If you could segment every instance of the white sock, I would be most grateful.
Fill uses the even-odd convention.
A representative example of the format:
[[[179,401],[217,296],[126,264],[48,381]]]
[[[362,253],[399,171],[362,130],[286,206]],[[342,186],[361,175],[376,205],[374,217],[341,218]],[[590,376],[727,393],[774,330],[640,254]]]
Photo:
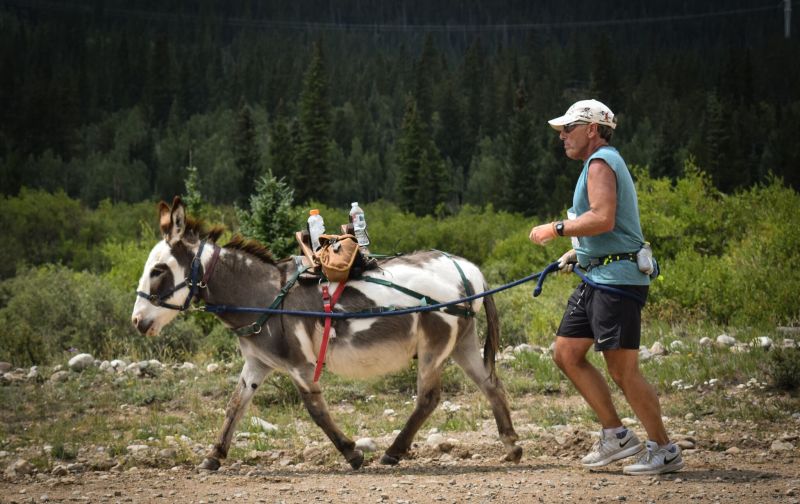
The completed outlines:
[[[603,429],[603,435],[604,437],[608,437],[617,436],[617,434],[626,432],[627,430],[628,429],[624,426],[618,426],[620,427],[613,428]]]

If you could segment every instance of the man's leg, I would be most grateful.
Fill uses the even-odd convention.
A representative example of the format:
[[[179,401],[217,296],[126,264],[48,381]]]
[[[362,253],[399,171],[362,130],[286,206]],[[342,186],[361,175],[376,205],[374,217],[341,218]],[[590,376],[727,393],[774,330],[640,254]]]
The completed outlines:
[[[593,340],[589,338],[577,338],[557,336],[554,353],[554,361],[570,380],[589,405],[596,413],[603,428],[614,428],[623,425],[614,407],[609,389],[605,379],[598,369],[593,366],[586,358],[586,354],[593,344]]]
[[[662,421],[660,404],[655,390],[646,380],[640,371],[638,363],[638,350],[629,349],[603,350],[609,373],[616,384],[620,387],[632,409],[643,425],[648,435],[649,439],[663,446],[668,443],[669,439]]]

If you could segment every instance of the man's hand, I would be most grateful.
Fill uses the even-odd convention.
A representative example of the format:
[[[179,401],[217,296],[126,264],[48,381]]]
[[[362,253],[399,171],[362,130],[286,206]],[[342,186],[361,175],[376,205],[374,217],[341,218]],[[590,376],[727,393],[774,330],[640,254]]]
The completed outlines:
[[[532,229],[528,238],[534,243],[540,245],[544,245],[557,236],[557,233],[555,227],[555,223],[550,223],[537,226]]]
[[[574,269],[574,267],[577,262],[577,255],[575,249],[571,249],[568,251],[559,258],[558,263],[560,273],[571,273]]]

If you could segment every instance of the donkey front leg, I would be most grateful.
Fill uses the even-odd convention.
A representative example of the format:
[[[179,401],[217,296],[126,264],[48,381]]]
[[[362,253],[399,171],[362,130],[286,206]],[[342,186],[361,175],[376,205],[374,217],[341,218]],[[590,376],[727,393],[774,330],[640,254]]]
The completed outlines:
[[[302,373],[305,379],[298,379],[299,373],[289,371],[291,376],[301,395],[304,404],[311,417],[333,443],[353,469],[358,469],[362,466],[364,459],[363,453],[355,447],[355,443],[343,433],[332,419],[318,383],[314,383],[312,378],[313,372],[313,366],[310,373]]]
[[[247,408],[258,387],[273,369],[259,362],[247,360],[244,365],[235,390],[227,406],[223,427],[217,442],[213,446],[211,450],[199,467],[201,469],[215,471],[220,467],[220,460],[226,458],[237,425]]]

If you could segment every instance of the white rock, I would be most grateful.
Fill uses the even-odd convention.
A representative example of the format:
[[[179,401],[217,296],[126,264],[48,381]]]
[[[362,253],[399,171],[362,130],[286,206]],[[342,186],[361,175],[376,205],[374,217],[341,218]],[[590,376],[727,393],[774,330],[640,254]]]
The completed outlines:
[[[674,352],[681,352],[686,350],[686,346],[683,341],[677,340],[673,340],[675,341],[670,342],[669,347],[670,350]]]
[[[761,336],[756,338],[754,343],[759,347],[765,350],[769,350],[774,344],[772,339],[766,336]]]
[[[396,414],[395,410],[391,409],[385,409],[382,414],[384,417],[393,416]]]
[[[117,359],[110,361],[110,365],[117,373],[122,372],[128,367],[128,363],[126,361],[118,359]]]
[[[446,441],[446,438],[442,434],[438,433],[430,434],[426,440],[426,443],[428,446],[435,447],[442,443]]]
[[[196,367],[193,363],[189,362],[185,362],[178,368],[181,370],[191,371],[196,369]]]
[[[104,360],[100,363],[99,368],[99,370],[102,371],[108,372],[112,372],[114,371],[109,361],[108,360]]]
[[[443,402],[441,406],[444,411],[449,413],[453,413],[459,411],[462,407],[459,405],[446,400],[446,401]]]
[[[69,378],[69,373],[66,371],[61,370],[56,372],[51,375],[50,380],[51,382],[58,383],[64,382],[68,380]]]
[[[638,425],[638,421],[635,419],[627,417],[622,417],[621,422],[627,427]]]
[[[32,366],[26,376],[26,379],[30,379],[29,380],[38,378],[39,376],[38,366]]]
[[[707,337],[704,337],[699,340],[699,345],[703,347],[707,347],[712,345],[712,341],[711,339]]]
[[[18,459],[7,467],[5,473],[7,477],[13,478],[19,475],[23,475],[32,474],[34,471],[34,466],[24,459]]]
[[[733,353],[749,353],[751,349],[747,344],[737,342],[737,343],[730,347],[730,351]]]
[[[217,372],[220,368],[219,364],[215,363],[211,363],[206,366],[206,371],[209,373],[213,373]]]
[[[278,428],[277,426],[257,417],[251,417],[251,425],[258,428],[264,432],[277,432]]]
[[[639,360],[642,361],[646,361],[652,358],[653,355],[651,354],[650,350],[643,346],[641,346],[639,352]]]
[[[665,347],[664,347],[662,343],[657,341],[652,345],[650,349],[650,353],[653,355],[666,355],[667,352]]]
[[[361,438],[356,441],[355,445],[356,449],[360,449],[363,452],[373,452],[377,451],[377,446],[374,440],[370,438]]]
[[[716,339],[716,343],[721,346],[732,347],[737,343],[736,339],[726,334],[720,334]]]
[[[782,342],[782,347],[785,348],[797,348],[798,346],[797,342],[793,339],[785,338]]]
[[[137,455],[142,454],[147,452],[150,448],[148,445],[137,444],[135,445],[130,445],[126,447],[127,451],[132,455]]]
[[[13,365],[11,363],[5,362],[0,362],[0,373],[3,373],[11,371],[13,369]]]
[[[770,449],[772,451],[790,451],[794,449],[793,444],[788,442],[777,440],[771,444]]]
[[[68,365],[71,370],[79,372],[84,370],[94,364],[94,359],[92,355],[85,353],[76,355],[69,360]]]
[[[531,352],[533,351],[533,347],[529,344],[521,344],[515,347],[514,346],[513,352],[516,353]]]

